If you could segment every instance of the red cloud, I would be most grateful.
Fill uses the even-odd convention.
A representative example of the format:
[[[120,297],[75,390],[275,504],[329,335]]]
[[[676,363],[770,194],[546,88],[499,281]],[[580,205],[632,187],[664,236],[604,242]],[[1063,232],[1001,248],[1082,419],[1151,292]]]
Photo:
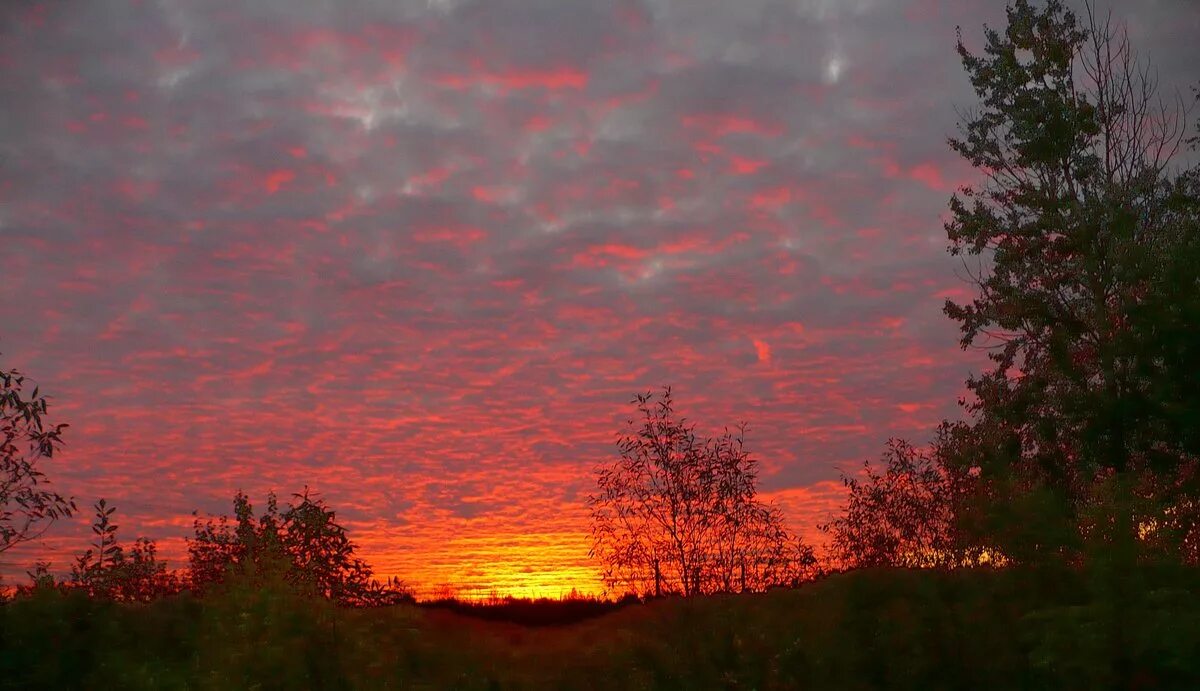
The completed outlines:
[[[558,90],[580,90],[586,87],[590,78],[586,72],[570,67],[543,69],[515,69],[500,71],[481,71],[462,74],[446,74],[435,77],[433,81],[440,86],[453,89],[466,89],[481,86],[496,88],[504,91],[533,89]]]
[[[767,165],[767,161],[763,160],[747,159],[734,156],[730,160],[730,169],[734,174],[743,175],[748,175],[753,174],[763,167]]]
[[[752,134],[765,137],[777,137],[783,134],[784,126],[775,123],[744,116],[724,114],[712,114],[710,115],[690,115],[682,117],[682,124],[686,128],[699,130],[716,137],[722,137],[732,134]]]
[[[285,169],[281,169],[269,172],[264,180],[263,185],[269,194],[274,194],[280,190],[285,184],[295,180],[295,172]]]
[[[761,364],[770,364],[771,358],[771,349],[768,343],[754,338],[753,342],[758,360]]]

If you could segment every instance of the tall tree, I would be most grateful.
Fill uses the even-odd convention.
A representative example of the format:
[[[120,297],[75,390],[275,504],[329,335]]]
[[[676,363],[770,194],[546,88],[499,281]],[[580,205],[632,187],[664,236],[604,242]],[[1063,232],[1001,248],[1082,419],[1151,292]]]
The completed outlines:
[[[987,348],[993,369],[969,380],[971,433],[980,442],[968,462],[976,465],[996,507],[1039,506],[1045,525],[1040,538],[1016,539],[1017,522],[994,528],[1009,532],[1006,549],[1019,559],[1071,549],[1068,525],[1082,526],[1098,483],[1116,483],[1128,509],[1158,486],[1155,504],[1172,503],[1163,493],[1200,453],[1194,425],[1200,406],[1195,368],[1185,359],[1200,338],[1194,312],[1198,293],[1196,253],[1198,211],[1194,171],[1177,172],[1171,161],[1185,141],[1187,113],[1182,100],[1160,101],[1152,71],[1137,60],[1126,35],[1088,7],[1083,23],[1058,0],[1049,0],[1040,8],[1019,0],[1007,10],[1008,27],[1002,32],[986,28],[983,54],[971,53],[959,38],[958,51],[980,102],[978,111],[967,114],[951,146],[983,173],[983,182],[953,196],[947,230],[952,255],[979,260],[971,273],[979,295],[967,304],[947,302],[945,312],[962,327],[961,346]],[[1120,521],[1118,540],[1130,536],[1141,517]]]
[[[74,501],[49,489],[47,479],[39,467],[39,461],[50,458],[62,445],[62,432],[67,426],[64,422],[53,426],[44,420],[48,409],[48,401],[36,385],[29,393],[26,377],[16,370],[0,370],[0,553],[40,535],[57,519],[70,516],[75,509]]]
[[[638,394],[633,401],[641,420],[628,419],[628,429],[618,438],[618,458],[596,470],[597,493],[589,496],[593,539],[592,556],[602,561],[607,587],[654,594],[675,593],[687,596],[720,591],[759,590],[773,585],[793,583],[806,576],[816,563],[811,550],[786,530],[778,509],[757,499],[757,463],[744,448],[744,426],[715,438],[699,439],[687,419],[677,418],[669,386],[656,398],[653,393]]]

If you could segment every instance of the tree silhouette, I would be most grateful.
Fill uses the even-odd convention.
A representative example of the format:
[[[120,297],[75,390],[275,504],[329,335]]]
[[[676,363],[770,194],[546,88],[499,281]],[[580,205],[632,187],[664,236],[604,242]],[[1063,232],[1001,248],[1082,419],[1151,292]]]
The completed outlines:
[[[281,512],[274,494],[268,495],[266,512],[256,518],[248,497],[240,491],[234,497],[235,526],[231,529],[227,517],[194,521],[194,535],[188,541],[191,587],[202,591],[224,580],[230,572],[256,579],[279,578],[302,591],[348,605],[383,605],[412,600],[410,591],[400,580],[391,579],[381,582],[373,578],[370,567],[355,555],[355,547],[336,518],[335,512],[306,488],[302,493],[292,495],[295,501]]]
[[[96,542],[76,560],[71,573],[71,585],[82,588],[91,596],[123,601],[146,602],[158,597],[179,592],[183,588],[177,576],[167,570],[166,563],[158,559],[156,542],[140,537],[127,552],[117,540],[117,525],[111,520],[116,509],[101,498],[94,506],[96,518],[91,528]],[[31,575],[36,582],[38,577]]]
[[[1175,173],[1171,163],[1187,133],[1184,102],[1159,100],[1152,71],[1137,61],[1125,33],[1098,17],[1089,4],[1084,24],[1057,0],[1038,8],[1019,0],[1009,10],[1006,31],[987,29],[983,55],[972,54],[959,40],[958,51],[980,101],[979,110],[964,116],[961,137],[950,139],[951,147],[985,174],[982,184],[964,188],[950,201],[949,251],[963,258],[979,294],[965,305],[947,301],[945,311],[962,329],[961,346],[986,348],[994,367],[967,382],[972,395],[965,440],[975,440],[974,452],[959,456],[976,467],[995,513],[990,520],[1008,555],[1024,560],[1072,553],[1084,539],[1131,542],[1139,526],[1185,506],[1196,494],[1196,460],[1200,451],[1200,380],[1194,365],[1200,334],[1200,285],[1198,281],[1200,197],[1196,170]],[[1110,496],[1108,518],[1089,517],[1101,496]]]
[[[36,386],[26,395],[26,379],[18,370],[0,370],[0,554],[16,545],[37,538],[54,520],[70,516],[75,509],[74,501],[46,488],[48,481],[38,467],[39,460],[52,457],[62,443],[61,435],[67,424],[48,425],[43,419],[47,412],[47,400]]]
[[[628,429],[618,439],[619,458],[596,470],[597,493],[589,496],[593,542],[591,555],[603,562],[607,587],[657,594],[676,593],[687,596],[722,591],[760,590],[773,585],[793,583],[808,575],[816,563],[811,550],[785,529],[779,510],[756,499],[757,463],[744,448],[744,425],[717,438],[698,439],[691,424],[682,418],[676,419],[671,391],[667,386],[657,398],[652,393],[638,394],[634,400],[641,421],[628,420]]]
[[[934,443],[928,448],[920,448],[903,439],[889,439],[879,464],[864,462],[861,476],[842,474],[842,481],[847,490],[847,498],[840,515],[820,527],[832,537],[829,558],[843,568],[890,566],[907,567],[952,567],[973,564],[999,557],[995,550],[983,548],[974,532],[966,530],[975,482],[970,472],[961,473],[963,465],[947,460],[954,447],[956,427],[947,424],[940,427]]]

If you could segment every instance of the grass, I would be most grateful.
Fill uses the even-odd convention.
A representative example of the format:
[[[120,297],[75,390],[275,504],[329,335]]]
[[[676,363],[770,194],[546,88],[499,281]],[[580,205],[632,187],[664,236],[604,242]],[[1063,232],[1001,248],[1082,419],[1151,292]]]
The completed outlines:
[[[185,595],[143,605],[96,602],[74,593],[46,591],[0,606],[0,688],[177,689],[619,689],[985,689],[1200,688],[1200,579],[1195,571],[1174,569],[1100,573],[1012,570],[945,573],[887,570],[840,574],[795,590],[683,600],[668,599],[624,607],[570,624],[531,626],[409,605],[352,611],[300,598],[286,590],[237,584],[201,599]]]

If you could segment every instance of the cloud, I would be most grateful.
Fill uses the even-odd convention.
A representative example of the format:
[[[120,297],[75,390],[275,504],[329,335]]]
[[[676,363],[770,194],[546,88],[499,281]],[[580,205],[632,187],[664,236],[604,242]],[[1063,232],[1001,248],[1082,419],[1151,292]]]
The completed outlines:
[[[982,22],[999,25],[1002,9],[989,3],[881,2],[425,2],[258,0],[251,2],[51,3],[5,7],[0,30],[0,227],[5,269],[0,304],[5,365],[29,371],[53,397],[53,417],[72,424],[65,453],[46,468],[59,487],[86,502],[104,495],[119,507],[123,534],[161,537],[164,552],[178,564],[191,510],[226,511],[234,490],[290,492],[310,484],[339,509],[377,570],[432,585],[455,580],[483,588],[517,588],[530,568],[550,589],[595,582],[583,505],[594,466],[610,456],[632,393],[672,382],[683,412],[710,430],[747,419],[766,494],[782,498],[798,530],[822,520],[838,468],[875,455],[889,435],[924,440],[938,420],[954,414],[963,379],[981,360],[957,350],[955,329],[939,312],[945,296],[962,290],[939,223],[950,191],[974,175],[943,144],[971,93],[953,52],[955,24],[973,41]],[[1196,8],[1180,1],[1156,3],[1150,14],[1117,4],[1171,85],[1189,79]],[[75,520],[53,529],[42,548],[62,569],[87,534]]]

